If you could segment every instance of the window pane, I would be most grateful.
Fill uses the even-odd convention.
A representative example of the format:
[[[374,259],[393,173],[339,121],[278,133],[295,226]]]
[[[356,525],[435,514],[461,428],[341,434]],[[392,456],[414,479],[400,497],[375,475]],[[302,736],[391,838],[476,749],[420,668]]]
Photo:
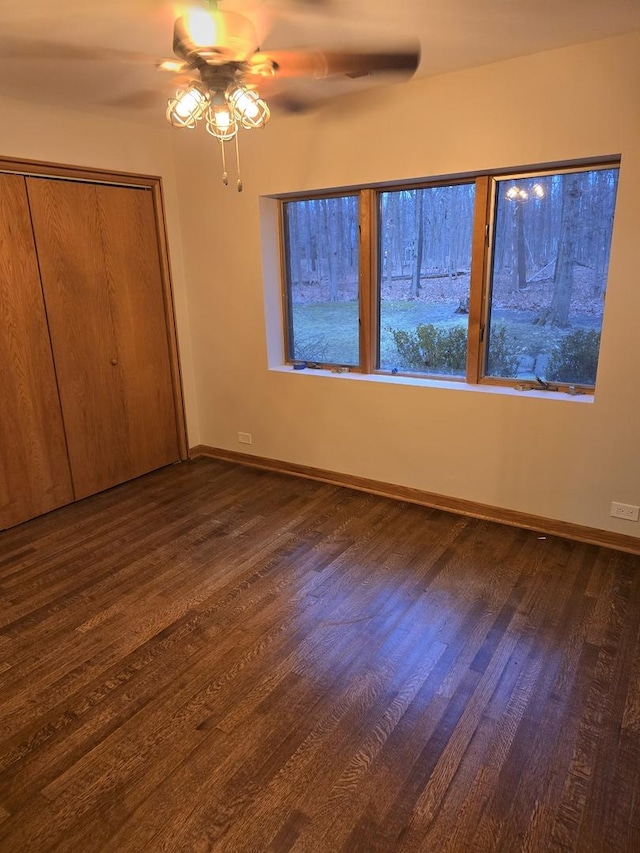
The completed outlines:
[[[289,202],[284,205],[287,286],[290,359],[354,366],[359,365],[359,259],[358,196],[340,197]]]
[[[497,376],[592,386],[595,382],[617,185],[618,168],[496,181],[496,218],[491,281],[491,305],[485,374]]]
[[[378,365],[381,369],[464,377],[466,365],[468,318],[475,184],[465,184],[380,193],[379,320],[379,344]]]

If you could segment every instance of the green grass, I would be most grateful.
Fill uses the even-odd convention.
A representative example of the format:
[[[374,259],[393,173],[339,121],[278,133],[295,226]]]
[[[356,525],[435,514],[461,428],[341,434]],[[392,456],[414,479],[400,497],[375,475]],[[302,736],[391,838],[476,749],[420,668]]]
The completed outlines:
[[[295,340],[295,357],[305,360],[352,365],[358,365],[358,303],[352,302],[298,304],[294,308]],[[467,317],[453,313],[455,305],[433,306],[426,312],[424,303],[416,301],[386,301],[381,319],[381,363],[390,370],[397,364],[397,351],[389,328],[410,330],[424,322],[434,322],[440,325],[466,325]]]
[[[351,365],[359,365],[359,328],[358,305],[357,301],[329,303],[311,303],[295,305],[293,310],[294,328],[294,357],[302,360]]]

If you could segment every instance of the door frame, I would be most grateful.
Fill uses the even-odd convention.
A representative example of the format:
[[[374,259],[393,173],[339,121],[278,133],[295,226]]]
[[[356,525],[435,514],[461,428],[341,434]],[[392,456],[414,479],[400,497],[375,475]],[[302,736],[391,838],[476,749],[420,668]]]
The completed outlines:
[[[6,157],[0,156],[0,172],[23,175],[27,177],[42,177],[86,183],[96,183],[116,186],[146,188],[151,191],[153,202],[161,277],[164,310],[176,423],[176,431],[180,461],[188,460],[188,443],[182,378],[173,292],[161,177],[132,173]]]

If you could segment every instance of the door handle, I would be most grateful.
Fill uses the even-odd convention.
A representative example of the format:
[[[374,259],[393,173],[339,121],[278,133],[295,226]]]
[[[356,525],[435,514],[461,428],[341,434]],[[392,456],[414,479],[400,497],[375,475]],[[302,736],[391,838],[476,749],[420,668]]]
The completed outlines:
[[[116,366],[118,363],[118,359],[114,357],[110,361],[111,365]]]

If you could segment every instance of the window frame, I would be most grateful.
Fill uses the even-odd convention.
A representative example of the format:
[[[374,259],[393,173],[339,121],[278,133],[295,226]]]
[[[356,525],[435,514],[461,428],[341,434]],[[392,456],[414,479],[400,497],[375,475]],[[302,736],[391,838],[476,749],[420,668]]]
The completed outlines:
[[[480,375],[477,384],[496,387],[556,391],[595,395],[595,380],[593,385],[560,381],[545,382],[541,387],[535,380],[489,376],[485,375],[488,345],[492,291],[492,280],[497,219],[497,189],[500,182],[549,177],[560,175],[614,169],[620,170],[621,160],[619,156],[586,161],[570,162],[549,166],[496,171],[489,174],[489,182],[485,234],[486,246],[484,275],[482,292],[481,327],[482,347],[479,360]]]
[[[359,249],[358,253],[359,347],[358,365],[351,365],[327,361],[305,361],[306,366],[319,367],[332,370],[346,369],[350,372],[373,372],[364,368],[366,347],[370,349],[366,330],[366,321],[363,311],[363,280],[366,276],[363,267],[362,233],[368,225],[363,222],[363,208],[362,191],[358,187],[343,190],[334,190],[320,193],[304,194],[284,197],[279,199],[278,222],[280,241],[280,258],[283,317],[283,330],[285,363],[292,365],[300,360],[293,358],[292,341],[293,314],[289,279],[288,246],[289,231],[287,222],[286,205],[293,202],[313,201],[325,199],[352,197],[357,199],[358,210]],[[367,360],[366,367],[370,366]]]
[[[495,170],[454,176],[344,188],[279,196],[278,203],[285,363],[291,365],[296,360],[291,357],[291,289],[288,278],[288,229],[286,225],[285,204],[292,202],[349,196],[358,196],[359,259],[359,364],[355,366],[328,362],[307,362],[308,366],[331,370],[346,369],[350,372],[383,376],[397,376],[451,383],[526,389],[568,391],[591,395],[595,393],[595,385],[552,381],[547,389],[543,389],[531,379],[485,376],[492,291],[498,184],[505,181],[620,168],[620,157],[610,156],[601,158],[547,165]],[[380,254],[382,241],[380,237],[381,199],[383,193],[474,183],[475,189],[472,234],[466,369],[464,377],[413,371],[380,369]]]
[[[470,291],[466,370],[464,376],[445,375],[419,371],[387,370],[379,367],[380,336],[379,323],[379,312],[381,284],[377,266],[375,272],[373,304],[376,315],[374,354],[374,368],[369,372],[385,376],[402,376],[465,384],[478,384],[471,354],[476,353],[481,339],[479,326],[472,335],[471,316],[480,316],[482,301],[474,291],[474,282],[481,289],[484,278],[484,260],[477,261],[478,252],[485,254],[485,224],[487,199],[485,197],[488,175],[484,174],[431,180],[414,183],[379,187],[375,191],[377,198],[375,232],[377,245],[372,248],[376,253],[376,260],[379,265],[380,236],[379,223],[382,194],[395,191],[426,189],[475,184],[475,192],[472,232]]]

